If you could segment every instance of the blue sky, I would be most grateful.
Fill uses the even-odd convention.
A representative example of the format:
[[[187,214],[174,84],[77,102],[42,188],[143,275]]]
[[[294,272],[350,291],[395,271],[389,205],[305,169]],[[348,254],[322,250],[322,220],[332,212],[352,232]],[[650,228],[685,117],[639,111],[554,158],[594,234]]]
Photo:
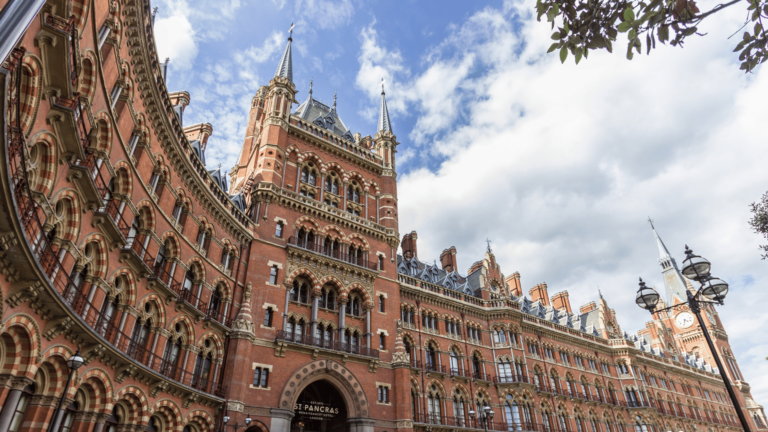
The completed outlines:
[[[295,21],[293,61],[299,100],[305,100],[310,78],[314,78],[314,97],[330,103],[338,90],[338,111],[348,127],[364,136],[375,133],[380,78],[385,77],[393,129],[400,143],[397,156],[400,232],[418,231],[420,259],[431,262],[445,247],[457,246],[459,267],[465,269],[481,257],[488,237],[505,274],[520,271],[524,290],[547,281],[550,295],[568,289],[574,309],[596,298],[598,286],[617,313],[623,329],[631,333],[643,327],[649,316],[633,304],[638,276],[663,290],[654,239],[646,219],[651,216],[669,249],[681,263],[685,243],[714,262],[713,272],[731,283],[731,294],[719,310],[743,371],[759,404],[768,400],[768,343],[754,330],[768,326],[767,301],[768,263],[759,259],[760,238],[748,230],[749,207],[768,187],[768,171],[763,168],[768,152],[762,128],[768,111],[762,96],[768,92],[768,79],[763,68],[750,75],[740,74],[729,36],[741,26],[742,10],[728,9],[700,27],[708,36],[687,41],[685,49],[664,47],[630,61],[618,54],[593,53],[578,66],[545,54],[551,42],[549,25],[535,21],[533,0],[474,2],[282,0],[268,1],[160,0],[156,29],[161,57],[171,57],[168,88],[190,91],[192,100],[184,122],[212,122],[214,130],[206,156],[210,166],[229,171],[240,151],[249,103],[256,90],[272,78],[291,23]]]

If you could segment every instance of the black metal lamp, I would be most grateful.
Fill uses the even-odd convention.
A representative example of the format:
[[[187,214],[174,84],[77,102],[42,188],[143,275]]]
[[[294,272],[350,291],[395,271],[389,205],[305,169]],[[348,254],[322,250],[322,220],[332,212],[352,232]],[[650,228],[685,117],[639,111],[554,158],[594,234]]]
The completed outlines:
[[[637,292],[636,299],[636,303],[642,308],[651,311],[653,311],[658,303],[660,298],[659,294],[652,288],[647,287],[644,281],[640,277],[639,282],[639,288]]]

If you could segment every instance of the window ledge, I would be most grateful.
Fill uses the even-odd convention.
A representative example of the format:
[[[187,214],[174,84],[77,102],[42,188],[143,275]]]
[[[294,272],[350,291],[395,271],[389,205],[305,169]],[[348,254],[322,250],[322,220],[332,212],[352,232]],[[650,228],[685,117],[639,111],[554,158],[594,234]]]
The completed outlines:
[[[256,387],[251,384],[250,386],[249,384],[249,388],[257,390],[270,391],[271,389],[271,387]]]

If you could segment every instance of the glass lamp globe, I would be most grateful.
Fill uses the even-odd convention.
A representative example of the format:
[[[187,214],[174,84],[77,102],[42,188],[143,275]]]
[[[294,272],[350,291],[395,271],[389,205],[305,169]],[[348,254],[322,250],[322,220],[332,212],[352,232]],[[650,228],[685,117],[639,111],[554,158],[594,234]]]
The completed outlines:
[[[252,419],[248,416],[245,420],[245,422],[246,426],[250,425],[250,424],[252,421]]]
[[[681,271],[688,279],[699,280],[710,275],[711,266],[710,262],[704,258],[693,254],[693,251],[686,246],[686,258],[683,262],[683,266]]]
[[[66,363],[69,369],[74,371],[75,370],[79,369],[84,363],[84,359],[83,358],[80,354],[81,352],[79,347],[77,351],[74,355],[68,359]]]
[[[651,311],[655,308],[659,301],[660,297],[658,293],[652,288],[647,287],[644,281],[640,277],[639,288],[636,297],[636,303],[642,308]]]
[[[718,278],[710,278],[703,283],[702,291],[702,295],[713,301],[719,302],[723,300],[727,294],[729,289],[727,283],[722,280]]]
[[[474,410],[470,409],[469,414],[470,418],[473,418],[474,419],[476,415],[476,412]]]
[[[223,421],[225,424],[229,422],[230,418],[230,417],[226,415],[223,417]]]

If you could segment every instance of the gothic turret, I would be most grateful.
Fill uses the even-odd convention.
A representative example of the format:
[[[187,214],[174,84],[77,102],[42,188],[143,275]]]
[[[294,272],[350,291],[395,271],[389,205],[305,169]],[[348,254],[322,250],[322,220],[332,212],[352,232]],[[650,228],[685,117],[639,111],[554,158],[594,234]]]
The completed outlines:
[[[384,90],[383,79],[382,84],[380,112],[379,117],[378,123],[377,132],[387,132],[392,133],[391,123],[390,120],[386,103],[385,91]]]
[[[292,56],[291,51],[292,35],[292,31],[295,25],[291,25],[290,33],[286,47],[276,70],[275,77],[286,78],[292,83]]]

